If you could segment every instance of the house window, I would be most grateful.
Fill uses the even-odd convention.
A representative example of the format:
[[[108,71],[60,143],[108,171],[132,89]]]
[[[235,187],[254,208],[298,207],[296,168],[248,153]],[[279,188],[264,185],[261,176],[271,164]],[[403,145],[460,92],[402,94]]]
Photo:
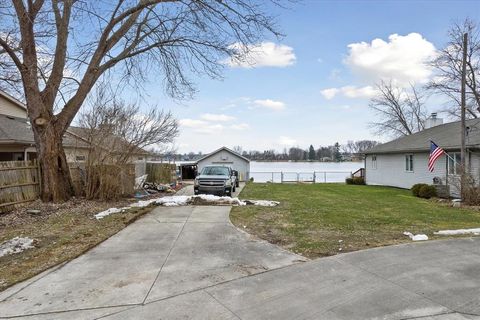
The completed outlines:
[[[372,169],[377,169],[377,157],[376,155],[373,155],[371,156],[372,160],[372,164],[371,162]]]
[[[76,161],[84,161],[86,160],[86,156],[82,155],[77,155],[76,157]]]
[[[414,165],[413,160],[414,158],[412,154],[408,154],[410,155],[405,155],[405,170],[408,172],[413,172],[414,170]]]
[[[456,175],[461,173],[461,154],[457,152],[458,153],[449,153],[450,157],[447,157],[447,168],[448,174]]]
[[[145,158],[141,157],[136,158],[140,161],[141,161]]]

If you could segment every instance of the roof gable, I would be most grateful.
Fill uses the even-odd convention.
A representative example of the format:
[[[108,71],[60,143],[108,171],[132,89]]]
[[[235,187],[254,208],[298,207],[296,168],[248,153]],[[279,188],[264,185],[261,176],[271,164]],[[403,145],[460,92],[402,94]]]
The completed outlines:
[[[248,162],[250,162],[251,161],[247,158],[232,150],[224,146],[202,157],[197,160],[197,163],[203,160],[208,158],[213,155],[221,151],[225,151],[244,160]]]

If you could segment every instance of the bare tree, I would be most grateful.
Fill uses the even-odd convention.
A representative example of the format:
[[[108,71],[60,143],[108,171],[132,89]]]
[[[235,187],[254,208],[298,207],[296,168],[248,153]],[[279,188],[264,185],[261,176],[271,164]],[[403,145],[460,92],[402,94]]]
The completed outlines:
[[[346,144],[342,145],[342,151],[349,154],[360,154],[369,149],[379,144],[379,142],[374,140],[359,140],[357,141],[349,140]]]
[[[474,20],[466,19],[461,24],[456,23],[450,29],[448,33],[449,41],[431,63],[438,73],[427,85],[428,90],[446,95],[452,103],[447,110],[451,114],[460,118],[460,95],[462,74],[463,34],[468,32],[467,65],[466,87],[467,89],[467,112],[469,117],[476,118],[480,115],[480,49],[479,26]]]
[[[160,147],[171,146],[174,139],[178,134],[178,123],[170,112],[164,112],[152,107],[147,113],[141,113],[137,104],[127,104],[123,101],[112,98],[107,99],[102,90],[96,97],[94,103],[87,109],[82,110],[79,117],[80,127],[71,127],[70,130],[77,134],[88,142],[91,147],[88,153],[86,165],[86,198],[101,198],[108,199],[118,197],[122,188],[118,187],[120,171],[125,168],[125,164],[132,163],[140,156],[145,157],[147,152],[146,148],[154,146]],[[117,173],[113,172],[107,168],[113,168]],[[98,181],[103,181],[104,186]]]
[[[115,0],[109,1],[61,0],[0,0],[0,48],[1,78],[8,79],[3,84],[15,86],[19,82],[26,103],[34,134],[42,175],[42,200],[47,201],[63,201],[70,197],[72,189],[68,166],[62,144],[62,137],[97,81],[107,74],[141,87],[144,80],[153,74],[162,79],[167,93],[175,97],[189,97],[196,90],[186,75],[194,73],[220,78],[223,65],[221,61],[229,57],[240,59],[248,53],[266,32],[279,36],[273,25],[274,19],[266,14],[266,3],[243,0],[218,1],[214,0]]]
[[[415,86],[411,85],[409,90],[397,87],[390,82],[386,82],[382,81],[377,87],[378,94],[371,99],[369,106],[378,114],[378,121],[370,124],[377,134],[382,135],[387,134],[396,137],[409,135],[424,129],[424,125],[427,115],[423,97]]]
[[[239,154],[242,154],[243,150],[242,146],[238,145],[237,145],[233,147],[233,151],[234,151]]]

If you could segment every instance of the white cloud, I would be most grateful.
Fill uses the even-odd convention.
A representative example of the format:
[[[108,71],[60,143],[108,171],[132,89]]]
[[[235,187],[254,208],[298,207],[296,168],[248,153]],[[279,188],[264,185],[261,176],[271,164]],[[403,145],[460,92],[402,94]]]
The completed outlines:
[[[272,100],[270,99],[256,99],[258,100],[254,100],[253,102],[256,106],[265,108],[270,109],[276,111],[280,111],[285,109],[285,107],[286,107],[284,102]]]
[[[339,88],[330,88],[319,91],[324,97],[325,99],[330,100],[339,94],[341,94],[348,98],[369,98],[373,97],[376,93],[375,87],[371,86],[358,87],[356,86],[346,86]]]
[[[186,118],[187,119],[180,119],[179,121],[180,125],[184,127],[193,129],[194,132],[205,134],[215,134],[220,132],[224,130],[224,126],[220,124],[212,124],[206,121],[194,119],[190,119]]]
[[[415,33],[411,33],[404,36],[393,34],[388,37],[388,42],[378,38],[371,41],[371,43],[363,42],[348,44],[349,52],[344,62],[356,74],[363,80],[370,83],[382,80],[394,80],[400,85],[407,85],[411,82],[425,83],[432,74],[432,69],[425,63],[435,56],[436,50],[433,44],[425,39],[421,34]]]
[[[359,87],[353,86],[345,86],[341,88],[342,93],[347,97],[350,98],[369,98],[373,97],[376,93],[376,91],[374,87],[370,86]]]
[[[280,136],[278,143],[283,146],[293,146],[297,144],[297,140],[294,139],[290,137],[284,136]]]
[[[239,43],[232,44],[230,48],[236,50],[236,56],[225,60],[222,62],[228,65],[234,67],[250,68],[257,67],[286,67],[294,64],[296,60],[296,57],[292,47],[285,45],[272,42],[264,42],[254,45],[245,46]]]
[[[231,121],[235,119],[235,117],[226,115],[224,114],[213,114],[207,113],[202,115],[199,117],[203,120],[215,122],[226,122]]]
[[[241,123],[239,124],[235,124],[231,126],[232,129],[240,131],[243,130],[249,129],[251,127],[246,123]]]
[[[329,88],[325,89],[320,91],[320,92],[324,97],[325,99],[330,100],[332,99],[339,93],[340,89],[338,88]]]
[[[198,128],[207,125],[207,122],[200,120],[192,119],[188,119],[180,119],[179,122],[180,125],[185,127],[192,128]]]

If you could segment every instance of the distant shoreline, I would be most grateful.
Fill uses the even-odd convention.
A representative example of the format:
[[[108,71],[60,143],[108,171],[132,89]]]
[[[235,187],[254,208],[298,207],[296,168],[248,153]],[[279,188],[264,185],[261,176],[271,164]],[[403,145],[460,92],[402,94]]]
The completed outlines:
[[[341,161],[337,162],[333,161],[322,161],[314,160],[316,161],[300,160],[255,160],[249,160],[252,162],[256,162],[275,163],[281,162],[288,163],[363,163],[363,160],[355,161]]]

